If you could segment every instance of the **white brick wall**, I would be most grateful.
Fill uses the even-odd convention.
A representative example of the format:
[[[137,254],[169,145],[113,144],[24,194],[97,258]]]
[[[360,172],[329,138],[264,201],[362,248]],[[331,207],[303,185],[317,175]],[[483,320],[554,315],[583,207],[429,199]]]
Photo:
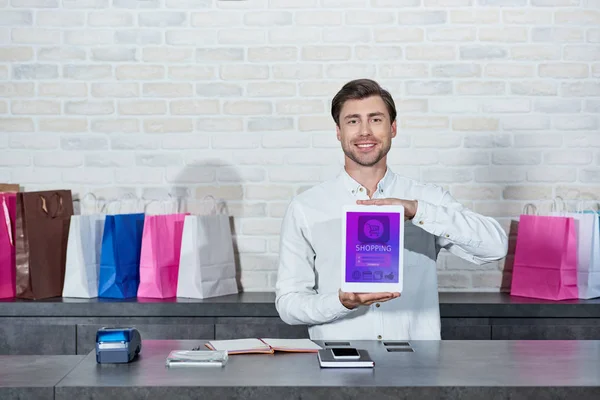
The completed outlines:
[[[467,206],[498,219],[507,230],[526,202],[542,202],[546,207],[556,194],[572,202],[578,198],[600,198],[600,6],[596,0],[264,0],[229,1],[201,0],[9,0],[0,2],[0,181],[18,182],[28,190],[62,187],[110,198],[133,190],[149,199],[172,194],[202,199],[207,193],[226,199],[233,216],[244,290],[272,290],[275,281],[279,226],[289,198],[323,179],[333,176],[343,161],[329,113],[330,99],[346,80],[362,77],[375,78],[392,91],[399,109],[399,130],[389,162],[398,173],[447,186]],[[440,288],[446,290],[497,290],[502,285],[504,261],[479,268],[442,252],[439,264]]]

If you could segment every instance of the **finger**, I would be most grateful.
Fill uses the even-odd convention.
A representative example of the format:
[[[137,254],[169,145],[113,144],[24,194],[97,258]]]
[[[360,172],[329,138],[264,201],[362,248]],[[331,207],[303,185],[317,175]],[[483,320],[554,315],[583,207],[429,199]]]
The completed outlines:
[[[357,200],[357,204],[362,205],[391,205],[395,204],[393,199],[369,199],[367,200]]]

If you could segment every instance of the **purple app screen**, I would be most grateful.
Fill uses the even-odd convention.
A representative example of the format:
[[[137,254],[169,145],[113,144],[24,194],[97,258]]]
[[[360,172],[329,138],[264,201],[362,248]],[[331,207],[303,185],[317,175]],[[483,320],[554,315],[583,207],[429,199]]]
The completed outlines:
[[[348,212],[346,223],[346,282],[395,283],[399,281],[398,273],[399,255],[399,249],[398,245],[401,226],[399,213]]]

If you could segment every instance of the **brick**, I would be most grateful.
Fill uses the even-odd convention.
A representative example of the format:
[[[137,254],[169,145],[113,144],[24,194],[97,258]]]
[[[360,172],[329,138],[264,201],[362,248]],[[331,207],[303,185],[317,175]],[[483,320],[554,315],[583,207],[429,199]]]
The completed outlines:
[[[163,66],[155,65],[124,65],[120,66],[117,66],[115,70],[116,74],[116,78],[119,80],[144,80],[163,79],[165,76],[165,69]]]
[[[142,58],[144,62],[157,62],[161,63],[163,62],[167,63],[186,62],[191,62],[193,58],[193,49],[183,48],[161,47],[145,47],[142,51]]]
[[[264,79],[268,79],[269,75],[269,67],[262,65],[223,65],[220,70],[220,75],[222,79],[229,80],[237,80]]]
[[[191,135],[178,134],[176,135],[167,135],[163,137],[162,142],[162,149],[168,149],[172,150],[174,149],[179,150],[183,150],[198,149],[205,149],[209,147],[210,142],[210,138],[206,135],[191,134]],[[194,162],[188,162],[191,160],[187,159],[187,164],[194,164]]]
[[[472,0],[425,0],[424,3],[425,7],[438,7],[442,8],[449,7],[465,7],[472,6],[473,2]]]
[[[249,12],[244,14],[243,19],[243,23],[248,26],[263,26],[267,27],[292,25],[293,19],[293,13],[286,11],[262,11],[258,12]]]
[[[399,114],[419,112],[426,112],[428,107],[427,106],[427,100],[423,99],[404,99],[395,101],[396,106],[396,110]]]
[[[19,182],[22,186],[25,185],[30,188],[29,184],[56,184],[56,181],[61,179],[61,175],[62,169],[54,168],[19,168],[12,171],[12,178],[14,182]]]
[[[515,152],[511,150],[500,150],[502,151],[497,151],[492,154],[492,163],[498,165],[536,165],[541,163],[542,156],[540,152],[534,151],[523,151]]]
[[[97,80],[112,77],[112,67],[108,65],[83,65],[69,64],[63,66],[63,77],[68,79],[83,80]]]
[[[581,3],[580,2],[579,0],[532,0],[531,4],[534,6],[541,7],[559,7],[563,6],[566,7],[577,6]]]
[[[449,77],[456,78],[477,77],[481,77],[481,66],[474,64],[441,64],[437,65],[432,65],[432,75],[435,77]]]
[[[454,47],[446,46],[434,46],[429,45],[425,46],[406,46],[406,60],[432,60],[436,61],[441,60],[452,60],[456,58]]]
[[[489,45],[468,45],[466,46],[460,46],[459,51],[459,58],[463,60],[477,60],[500,59],[506,59],[508,53],[506,49],[502,47],[495,46]]]
[[[61,44],[61,31],[59,30],[35,28],[12,28],[12,44],[35,44],[39,45],[48,44]]]
[[[401,25],[423,25],[442,24],[446,22],[447,18],[447,11],[402,11],[398,13],[398,23]]]
[[[464,117],[454,117],[452,124],[452,129],[459,131],[493,131],[498,130],[499,123],[498,119],[492,118],[486,118]]]
[[[385,43],[389,43],[422,42],[424,39],[424,30],[421,28],[392,28],[376,28],[373,30],[375,42]]]
[[[84,150],[108,150],[108,141],[106,137],[74,135],[68,135],[62,137],[60,141],[62,150],[74,150],[81,151]]]
[[[268,41],[272,44],[295,44],[316,43],[321,41],[321,31],[319,28],[309,27],[296,28],[290,27],[276,27],[269,29]]]
[[[103,8],[108,8],[109,4],[109,0],[63,0],[62,4],[64,8],[82,9]],[[118,4],[123,0],[116,0],[114,3],[114,7],[118,7]]]
[[[142,88],[143,96],[146,97],[171,98],[190,97],[194,94],[193,85],[189,83],[144,83]]]
[[[410,95],[424,96],[439,95],[447,95],[452,93],[452,82],[440,81],[407,81],[406,84],[406,93]]]
[[[218,182],[231,182],[235,183],[246,182],[263,182],[266,176],[265,171],[263,167],[221,167],[217,169],[217,174],[216,178]]]
[[[325,112],[325,110],[323,102],[319,100],[287,100],[283,101],[278,101],[276,104],[276,113],[286,115],[301,114],[317,114]]]
[[[581,170],[579,174],[581,183],[582,182],[600,183],[600,169],[584,169],[586,170]]]
[[[165,101],[159,100],[125,100],[119,101],[118,108],[118,113],[122,115],[142,115],[165,114],[167,111],[167,106]]]
[[[59,61],[63,62],[76,60],[77,61],[81,60],[85,60],[87,56],[85,50],[80,48],[64,47],[50,47],[48,48],[41,48],[37,49],[37,59],[40,61]]]
[[[5,47],[0,49],[0,62],[8,62],[29,61],[33,59],[33,48],[29,47]]]
[[[344,1],[336,0],[321,0],[322,6],[330,8],[364,8],[367,6],[368,0],[342,0]],[[401,2],[402,0],[398,1]],[[284,1],[280,0],[278,1]]]
[[[113,101],[73,101],[65,103],[65,114],[88,115],[102,115],[113,114],[115,111],[115,109]]]
[[[34,83],[26,83],[10,82],[5,83],[0,83],[0,97],[7,97],[11,98],[18,97],[32,97],[34,94]]]
[[[510,51],[511,59],[518,60],[557,60],[561,58],[561,49],[556,46],[525,45],[511,48]]]
[[[53,27],[74,27],[83,26],[85,23],[85,15],[83,12],[73,11],[66,11],[63,10],[59,11],[38,11],[36,17],[36,26]]]
[[[423,169],[422,174],[423,180],[427,182],[436,184],[447,183],[462,183],[470,181],[474,178],[471,169],[455,168],[445,168],[433,167],[431,168]]]
[[[166,44],[178,46],[178,45],[187,46],[205,46],[217,44],[217,31],[207,29],[203,30],[197,29],[181,29],[177,30],[170,30],[166,32],[165,37]]]
[[[302,150],[296,149],[285,156],[286,163],[292,165],[319,165],[330,166],[333,160],[339,160],[338,163],[340,166],[343,162],[343,154],[338,149],[324,150],[316,150],[312,148],[308,150]]]
[[[282,8],[288,9],[289,8],[311,8],[317,6],[317,0],[269,0],[269,7],[277,9]]]
[[[219,113],[219,104],[218,100],[174,100],[170,102],[170,111],[172,115],[194,115],[215,114]]]
[[[3,10],[0,14],[0,26],[31,26],[33,22],[33,16],[31,11]]]
[[[524,81],[520,82],[510,82],[510,90],[511,94],[517,95],[532,96],[556,96],[558,93],[558,86],[556,82],[548,81]]]
[[[584,165],[592,163],[593,159],[593,152],[589,151],[566,150],[557,150],[544,153],[544,162],[549,165]]]
[[[553,16],[552,10],[528,9],[522,10],[502,10],[502,16],[503,22],[509,24],[543,25],[548,25],[552,24]]]
[[[153,11],[151,12],[140,12],[138,15],[138,20],[139,26],[156,27],[166,27],[185,26],[187,23],[186,12],[164,11]]]
[[[533,186],[529,185],[525,186],[518,186],[514,185],[512,186],[508,186],[503,190],[502,195],[504,199],[511,200],[549,200],[553,198],[553,191],[551,186]]]
[[[298,50],[294,47],[262,47],[258,48],[248,48],[248,61],[253,62],[265,62],[288,61],[296,61],[298,58]]]
[[[96,48],[92,50],[92,60],[95,61],[121,62],[122,61],[136,61],[136,49],[120,48]]]
[[[218,44],[236,44],[257,45],[261,45],[267,43],[266,34],[263,30],[235,28],[231,28],[227,30],[223,30],[218,32]]]
[[[300,134],[294,133],[289,133],[283,134],[279,132],[275,133],[266,133],[262,135],[262,148],[306,148],[310,147],[310,138],[308,135],[301,133]]]
[[[587,100],[585,103],[585,111],[587,112],[600,114],[600,100]]]
[[[88,30],[73,30],[65,31],[64,35],[66,44],[71,45],[93,46],[100,45],[107,45],[114,44],[115,40],[114,31],[108,30],[90,29]]]
[[[527,180],[531,182],[549,182],[553,183],[558,182],[575,182],[577,175],[577,170],[574,168],[552,167],[545,166],[543,167],[535,167],[527,169]]]
[[[309,61],[324,61],[347,60],[351,58],[352,51],[351,47],[343,46],[307,46],[302,48],[302,59]]]
[[[455,166],[480,165],[488,165],[490,162],[490,158],[489,154],[478,151],[480,150],[470,151],[460,150],[458,151],[448,151],[440,152],[439,155],[440,164],[444,165]]]
[[[336,137],[330,132],[323,133],[312,134],[312,148],[335,148],[339,150],[340,144]]]
[[[163,41],[161,32],[152,30],[142,29],[137,29],[135,30],[120,30],[116,31],[114,35],[114,39],[117,44],[124,44],[133,45],[144,46],[152,44],[162,44]]]
[[[514,136],[515,144],[515,148],[532,147],[561,147],[563,142],[562,135],[556,134],[550,134],[544,133],[542,134],[519,134]]]
[[[126,184],[133,184],[137,185],[142,184],[163,184],[165,177],[165,173],[162,168],[140,167],[134,168],[116,168],[114,172],[115,180],[117,183]],[[167,182],[178,182],[176,181],[169,180],[167,175]],[[143,209],[138,209],[137,212],[143,212]]]
[[[167,168],[166,173],[166,181],[172,183],[192,183],[196,184],[201,183],[209,183],[215,181],[215,172],[214,168],[208,168],[200,166],[189,166],[182,170],[179,167]]]
[[[500,28],[480,28],[478,34],[478,40],[485,42],[526,42],[528,39],[528,32],[527,28],[517,27],[504,27]]]
[[[553,122],[554,129],[571,131],[572,130],[598,130],[598,119],[596,116],[580,115],[575,115],[573,116],[566,116],[554,117]]]
[[[220,63],[223,62],[244,61],[244,48],[219,48],[217,49],[196,49],[196,61],[204,63],[205,62],[216,62]]]
[[[471,10],[451,10],[449,14],[450,16],[450,22],[453,24],[464,24],[485,25],[492,24],[500,22],[500,14],[499,10],[487,10],[479,8],[475,8]]]
[[[379,64],[379,72],[380,76],[384,79],[395,78],[424,78],[428,76],[429,67],[425,64],[414,64],[403,63],[399,64],[398,63],[394,64]]]
[[[573,83],[565,82],[561,82],[561,89],[562,95],[567,97],[596,96],[600,96],[600,83],[592,82],[577,82]]]
[[[431,99],[429,102],[429,108],[431,112],[436,113],[450,114],[459,113],[477,113],[479,110],[479,101],[472,99],[466,99],[459,101],[454,100],[456,99]]]
[[[564,49],[564,60],[585,61],[596,61],[600,60],[600,46],[580,45],[567,45]]]
[[[42,97],[87,97],[88,93],[87,85],[84,83],[76,83],[65,82],[61,83],[39,83],[38,90],[38,95]]]
[[[347,11],[345,15],[345,23],[348,25],[364,25],[375,26],[382,25],[391,24],[395,22],[395,16],[387,11],[367,11],[361,10],[359,11]],[[306,14],[306,20],[310,20],[310,19],[314,14],[311,12],[310,14]],[[341,24],[341,13],[339,18]],[[334,18],[335,22],[339,20]]]
[[[213,83],[208,83],[204,84],[196,83],[196,95],[203,97],[238,97],[242,96],[243,90],[242,86],[239,84]]]
[[[127,12],[117,11],[96,11],[88,13],[88,25],[96,27],[125,27],[133,25],[133,15]]]
[[[535,101],[535,105],[534,109],[536,112],[540,112],[553,114],[558,113],[576,113],[581,112],[581,100],[563,99],[540,99]]]
[[[235,242],[238,252],[243,253],[267,253],[267,240],[259,238],[237,238]],[[247,266],[247,262],[245,265]]]
[[[43,152],[34,154],[33,159],[33,164],[37,167],[59,167],[63,168],[70,167],[76,167],[83,166],[83,154],[79,154],[70,152],[59,151],[59,152],[54,151],[50,152]]]
[[[0,167],[20,167],[27,166],[31,165],[31,153],[24,152],[19,152],[12,150],[14,151],[0,151]]]
[[[270,82],[266,83],[248,83],[246,94],[250,97],[288,97],[296,95],[296,85],[292,83],[280,82]]]
[[[490,99],[483,102],[482,110],[486,113],[526,113],[530,111],[531,107],[530,100],[526,99],[512,98],[508,98],[506,99]]]
[[[280,233],[281,227],[281,219],[265,219],[245,220],[242,225],[242,231],[244,235],[275,235]],[[264,258],[261,258],[261,261],[256,263],[259,268],[265,268]],[[276,261],[274,260],[272,264],[272,268],[276,270]]]
[[[307,131],[330,131],[332,132],[335,127],[335,123],[331,116],[313,116],[307,117],[299,116],[299,130],[304,132]]]
[[[239,132],[243,131],[244,124],[242,118],[214,118],[206,117],[197,119],[196,130],[204,132]]]
[[[388,154],[388,163],[391,165],[402,165],[417,166],[434,165],[438,164],[438,156],[434,153],[426,150],[400,149],[396,149]]]
[[[555,18],[555,24],[573,25],[580,26],[585,25],[596,26],[600,25],[600,10],[598,11],[586,9],[578,10],[573,9],[573,10],[556,11]]]
[[[0,131],[7,131],[3,128],[8,127],[8,132],[21,132],[21,134],[11,136],[9,144],[12,149],[30,149],[35,150],[54,149],[59,146],[59,137],[51,134],[45,134],[41,135],[33,134],[26,134],[22,132],[29,132],[33,131],[33,125],[30,120],[25,119],[0,119]],[[30,121],[29,125],[25,122]]]
[[[379,7],[384,8],[391,8],[395,9],[399,7],[417,7],[421,5],[421,0],[371,0],[370,3],[372,7],[379,8]]]
[[[115,132],[130,133],[139,132],[139,122],[135,119],[100,119],[91,121],[91,131],[101,133],[111,133]]]
[[[59,101],[49,100],[13,100],[11,106],[11,113],[14,115],[47,115],[60,114],[61,110],[61,105]]]
[[[44,118],[39,120],[38,125],[40,132],[48,132],[71,133],[83,132],[87,131],[88,127],[87,120],[84,118]]]
[[[558,27],[538,27],[533,29],[531,35],[533,42],[566,43],[569,42],[583,42],[583,30],[578,28]]]
[[[505,117],[502,119],[503,125],[503,130],[542,130],[550,128],[550,118],[546,116],[529,115],[531,116]]]
[[[588,29],[587,32],[586,38],[587,42],[594,43],[600,43],[600,29]]]
[[[138,83],[110,83],[93,83],[91,87],[91,93],[93,97],[107,97],[111,98],[116,97],[122,98],[133,97],[139,97],[140,92]]]
[[[268,150],[257,150],[250,152],[240,149],[236,149],[231,152],[232,160],[235,160],[235,163],[241,165],[259,165],[263,166],[270,165],[282,165],[284,162],[284,152],[275,152]],[[261,143],[258,140],[257,143]]]
[[[600,137],[596,134],[586,134],[584,133],[580,134],[574,133],[565,136],[565,143],[567,147],[600,147]]]
[[[592,198],[592,199],[600,197],[600,185],[585,186],[581,185],[580,186],[568,185],[561,185],[556,187],[556,196],[559,196],[566,200],[579,200],[583,198]]]
[[[398,46],[363,46],[359,45],[355,47],[355,55],[358,60],[378,60],[382,61],[395,60],[402,58],[402,47]],[[342,60],[341,49],[343,48],[338,47],[333,47],[338,50],[338,54]],[[322,57],[327,57],[328,53],[324,53]],[[350,58],[350,54],[348,54],[348,58]],[[320,47],[324,49],[326,48]]]
[[[204,66],[187,66],[185,67],[169,67],[168,76],[170,79],[177,80],[193,81],[210,79],[216,77],[216,72],[214,67]]]
[[[226,28],[235,27],[242,25],[243,15],[239,13],[235,13],[219,11],[203,11],[199,12],[193,12],[191,15],[191,26],[201,28],[218,27],[222,27]]]
[[[84,163],[86,167],[98,167],[102,168],[123,167],[132,167],[135,165],[134,160],[134,155],[127,153],[106,152],[104,153],[93,153],[85,154]]]
[[[320,168],[316,167],[298,166],[289,166],[285,168],[275,167],[269,169],[269,180],[272,182],[288,182],[290,183],[295,182],[299,183],[306,182],[306,183],[313,182],[315,183],[321,181],[319,174]]]
[[[525,7],[528,1],[524,0],[478,0],[478,4],[483,6],[506,7]]]
[[[436,130],[443,129],[447,129],[449,126],[449,119],[446,117],[435,117],[427,116],[425,117],[402,117],[401,120],[401,124],[400,124],[403,129],[413,130],[432,129]]]
[[[182,164],[181,157],[177,154],[171,154],[144,153],[135,155],[135,162],[137,166],[146,167],[164,167],[177,166]]]
[[[277,79],[296,80],[318,79],[323,77],[322,65],[316,64],[307,64],[302,66],[298,65],[291,64],[289,65],[274,65],[272,69],[273,78]]]
[[[294,128],[294,120],[291,118],[279,118],[253,118],[248,121],[248,131],[262,132],[265,131],[273,131],[290,130]]]
[[[502,193],[501,188],[495,185],[494,186],[476,185],[466,184],[468,185],[453,185],[450,191],[455,198],[461,200],[497,200],[501,198]]]
[[[505,87],[506,86],[505,82],[490,82],[471,81],[467,82],[458,82],[456,86],[456,93],[460,95],[504,95],[506,90]]]
[[[336,79],[352,79],[361,76],[375,76],[375,66],[367,64],[357,64],[345,63],[343,64],[330,64],[326,67],[325,74],[326,72],[326,77]]]
[[[453,27],[451,28],[431,28],[427,29],[427,37],[429,41],[436,42],[464,42],[475,41],[476,35],[476,29],[469,27]]]
[[[462,289],[472,287],[471,282],[470,275],[463,272],[438,272],[438,283],[440,290],[451,289]]]
[[[498,78],[513,78],[534,77],[534,67],[527,65],[516,65],[513,63],[509,64],[487,64],[485,68],[485,76],[489,77]]]
[[[152,150],[160,148],[160,137],[157,135],[135,134],[115,134],[110,136],[111,142],[111,150]]]
[[[147,119],[143,121],[144,132],[149,133],[169,133],[192,132],[194,124],[192,118],[155,118],[153,119]]]
[[[464,140],[464,148],[488,148],[511,147],[511,136],[507,134],[487,134],[476,133],[478,134],[465,135]]]
[[[239,115],[258,115],[271,114],[273,109],[271,102],[267,101],[249,101],[244,100],[240,101],[226,101],[223,106],[223,110],[224,114]]]
[[[186,10],[191,9],[212,8],[213,4],[213,0],[166,0],[166,7],[169,8],[183,9]],[[156,3],[160,3],[157,0]]]
[[[415,135],[413,139],[413,147],[418,148],[444,148],[442,149],[459,147],[462,141],[462,137],[458,135],[454,134],[447,133],[439,134],[433,134],[429,135],[420,133]],[[399,138],[398,135],[395,140]]]
[[[475,169],[474,174],[475,182],[496,183],[507,182],[505,183],[521,182],[525,180],[525,171],[511,167],[488,166]]]

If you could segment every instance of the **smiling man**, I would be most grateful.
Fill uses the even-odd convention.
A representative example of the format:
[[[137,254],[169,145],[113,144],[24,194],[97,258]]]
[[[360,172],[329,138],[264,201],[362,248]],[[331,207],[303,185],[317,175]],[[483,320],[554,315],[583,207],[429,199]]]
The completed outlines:
[[[292,199],[282,223],[279,267],[276,288],[276,306],[282,320],[289,324],[308,324],[311,339],[324,340],[414,340],[440,340],[440,323],[436,266],[437,255],[442,248],[475,264],[481,264],[503,258],[507,252],[507,235],[494,219],[477,214],[461,205],[446,191],[436,185],[420,183],[395,173],[387,166],[387,155],[397,131],[395,104],[391,95],[373,80],[361,79],[346,83],[333,99],[331,113],[336,125],[337,136],[345,156],[345,165],[338,177],[310,189]],[[347,293],[340,290],[341,272],[341,211],[343,206],[353,204],[378,205],[402,205],[405,209],[404,276],[403,293]]]

